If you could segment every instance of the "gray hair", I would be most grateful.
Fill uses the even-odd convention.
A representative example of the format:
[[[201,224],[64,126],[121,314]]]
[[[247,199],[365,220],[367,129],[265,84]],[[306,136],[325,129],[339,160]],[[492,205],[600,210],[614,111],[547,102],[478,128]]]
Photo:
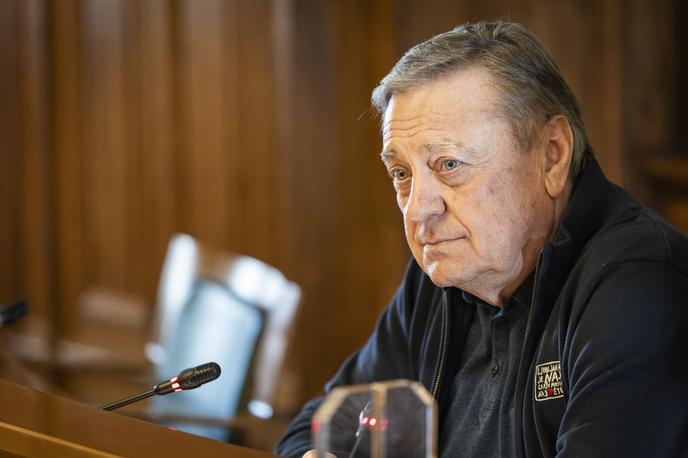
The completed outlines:
[[[573,153],[571,169],[573,176],[577,176],[584,165],[587,154],[592,154],[578,103],[571,90],[560,74],[558,68],[542,42],[520,24],[497,21],[462,25],[448,32],[436,36],[410,49],[372,92],[372,106],[383,116],[392,96],[412,89],[472,65],[483,67],[493,78],[502,96],[498,105],[511,125],[519,145],[525,150],[531,147],[536,135],[545,123],[554,116],[561,115],[567,118],[573,133]]]

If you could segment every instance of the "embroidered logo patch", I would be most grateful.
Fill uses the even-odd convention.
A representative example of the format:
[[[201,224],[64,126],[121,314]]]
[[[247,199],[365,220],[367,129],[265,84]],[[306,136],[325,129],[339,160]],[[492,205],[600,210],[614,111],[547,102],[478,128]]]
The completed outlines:
[[[535,366],[536,367],[534,388],[536,401],[542,401],[560,398],[564,396],[560,361],[552,361]]]

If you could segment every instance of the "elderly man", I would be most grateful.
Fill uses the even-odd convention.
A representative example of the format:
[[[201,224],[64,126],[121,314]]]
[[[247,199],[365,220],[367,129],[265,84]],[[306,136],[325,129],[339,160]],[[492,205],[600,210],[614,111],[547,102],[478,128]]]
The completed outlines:
[[[688,239],[661,218],[639,206],[631,196],[607,180],[592,155],[577,102],[542,43],[519,24],[501,23],[471,23],[430,39],[408,51],[373,92],[373,104],[382,114],[383,160],[395,188],[413,258],[400,287],[368,342],[343,365],[325,388],[397,378],[417,380],[424,384],[439,404],[439,443],[441,456],[507,457],[514,456],[608,457],[613,456],[685,456],[688,452],[688,367],[681,356],[688,331]],[[276,451],[283,455],[300,456],[311,448],[310,420],[321,399],[315,399],[296,417]]]

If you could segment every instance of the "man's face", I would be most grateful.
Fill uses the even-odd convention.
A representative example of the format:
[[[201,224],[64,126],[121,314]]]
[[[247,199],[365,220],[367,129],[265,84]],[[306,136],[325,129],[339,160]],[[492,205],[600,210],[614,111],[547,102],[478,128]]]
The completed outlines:
[[[455,286],[470,292],[493,304],[498,294],[517,280],[522,280],[524,265],[532,267],[532,260],[546,239],[552,222],[551,202],[545,191],[538,142],[528,153],[520,148],[508,123],[495,104],[499,94],[488,73],[479,67],[471,67],[393,97],[384,115],[382,158],[393,181],[404,222],[407,241],[417,262],[438,286]]]

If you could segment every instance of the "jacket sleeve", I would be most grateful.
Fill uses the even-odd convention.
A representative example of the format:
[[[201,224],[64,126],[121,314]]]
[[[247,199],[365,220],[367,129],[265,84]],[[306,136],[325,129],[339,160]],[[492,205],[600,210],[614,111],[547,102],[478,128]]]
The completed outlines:
[[[334,388],[341,386],[402,378],[415,378],[411,367],[408,340],[408,328],[415,295],[413,285],[419,274],[419,267],[412,261],[407,269],[404,281],[389,304],[380,317],[372,334],[365,345],[348,359],[339,369],[334,377],[326,384],[324,395],[308,402],[290,425],[274,451],[280,456],[299,457],[313,447],[311,435],[311,419],[326,395]],[[352,420],[353,429],[349,432],[352,439],[355,435],[357,418]],[[356,418],[359,412],[355,411]]]
[[[563,352],[562,367],[566,364],[564,380],[569,384],[566,410],[557,436],[556,449],[558,457],[610,457],[686,456],[688,440],[688,368],[685,357],[688,332],[688,278],[664,263],[634,262],[607,266],[582,313],[571,320],[567,334],[574,335]]]

